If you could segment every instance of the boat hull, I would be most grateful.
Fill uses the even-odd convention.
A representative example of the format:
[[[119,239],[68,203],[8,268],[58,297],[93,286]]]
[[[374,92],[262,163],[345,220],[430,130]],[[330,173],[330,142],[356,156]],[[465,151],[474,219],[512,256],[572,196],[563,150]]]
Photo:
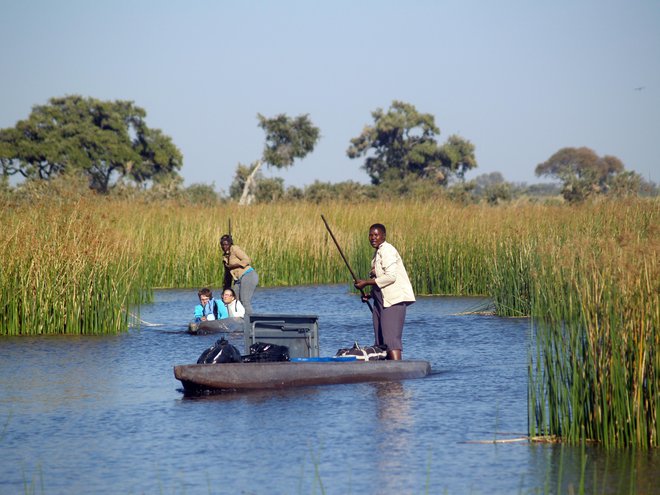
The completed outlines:
[[[174,376],[183,383],[184,392],[279,389],[294,387],[352,383],[374,381],[387,381],[426,377],[431,371],[430,362],[419,360],[411,360],[391,361],[384,361],[304,362],[239,363],[178,365],[174,367]]]
[[[195,335],[202,335],[226,333],[242,333],[244,330],[244,323],[243,318],[234,317],[217,320],[196,322],[190,322],[188,326],[188,333]]]

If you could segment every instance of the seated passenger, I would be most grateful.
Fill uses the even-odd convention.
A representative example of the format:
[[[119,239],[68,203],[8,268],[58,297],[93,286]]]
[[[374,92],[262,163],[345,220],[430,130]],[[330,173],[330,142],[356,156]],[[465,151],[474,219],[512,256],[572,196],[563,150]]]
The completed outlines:
[[[203,288],[198,293],[200,304],[196,305],[194,317],[196,322],[205,321],[211,321],[217,319],[227,318],[228,316],[227,309],[224,304],[220,304],[213,298],[211,290],[207,288]]]
[[[223,302],[229,317],[244,317],[245,313],[245,309],[241,302],[237,299],[234,290],[230,288],[224,290],[222,296]]]

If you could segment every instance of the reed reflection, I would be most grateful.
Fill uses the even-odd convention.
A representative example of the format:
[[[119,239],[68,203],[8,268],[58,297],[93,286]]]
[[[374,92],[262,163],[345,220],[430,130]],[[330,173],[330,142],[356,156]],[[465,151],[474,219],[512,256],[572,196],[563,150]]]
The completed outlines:
[[[533,444],[530,448],[529,464],[531,473],[543,473],[542,477],[537,474],[537,478],[544,479],[560,493],[577,493],[581,484],[585,485],[581,493],[599,493],[608,494],[631,493],[647,494],[658,493],[657,482],[657,470],[660,453],[655,451],[619,450],[609,451],[597,445],[577,446],[562,444]]]

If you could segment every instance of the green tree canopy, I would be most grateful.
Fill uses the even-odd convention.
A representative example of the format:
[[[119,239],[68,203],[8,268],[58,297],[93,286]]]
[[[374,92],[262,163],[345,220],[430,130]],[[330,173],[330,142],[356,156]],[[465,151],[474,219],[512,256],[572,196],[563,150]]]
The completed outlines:
[[[351,158],[365,157],[364,168],[370,177],[373,184],[402,179],[409,175],[432,180],[441,185],[446,185],[452,175],[463,180],[465,172],[477,166],[473,144],[457,135],[450,136],[444,145],[438,144],[436,137],[440,132],[432,115],[419,113],[413,105],[395,100],[386,113],[380,108],[371,113],[375,124],[365,127],[359,137],[351,139],[351,144],[347,150],[347,155]]]
[[[117,180],[127,178],[134,181],[139,185],[146,185],[147,181],[160,182],[179,178],[178,173],[182,165],[182,155],[170,138],[157,129],[149,129],[145,123],[146,111],[129,101],[104,101],[73,95],[51,99],[47,105],[34,106],[28,119],[19,121],[15,127],[0,130],[0,164],[4,175],[19,174],[28,179],[47,179],[62,174],[81,174],[86,176],[92,189],[105,193]]]
[[[615,177],[624,171],[624,165],[619,158],[612,156],[599,157],[594,151],[586,147],[575,148],[571,147],[561,148],[546,161],[537,165],[535,172],[537,176],[545,176],[559,179],[563,183],[562,194],[566,200],[570,202],[581,201],[594,194],[607,193]]]
[[[302,159],[312,151],[320,138],[320,131],[312,122],[307,113],[294,118],[289,117],[285,114],[280,114],[272,118],[267,118],[258,113],[259,126],[266,132],[265,146],[262,157],[249,167],[238,163],[234,180],[230,187],[230,196],[236,198],[241,190],[239,203],[243,205],[250,204],[254,201],[280,197],[283,192],[283,180],[273,180],[265,179],[260,171],[262,162],[277,168],[285,168],[293,165],[295,159]]]
[[[249,192],[252,196],[249,202],[255,202],[262,203],[275,201],[284,197],[285,192],[284,185],[284,179],[278,177],[274,178],[266,178],[259,169],[255,169],[255,163],[250,166],[239,163],[236,170],[235,177],[229,189],[229,195],[231,199],[238,201],[242,198],[245,188],[246,183],[250,180],[253,184]]]
[[[314,126],[307,113],[291,119],[285,114],[280,114],[273,118],[267,118],[258,113],[259,126],[266,132],[266,139],[262,159],[264,163],[279,168],[285,168],[291,166],[296,158],[302,159],[313,150],[320,137],[320,129]]]

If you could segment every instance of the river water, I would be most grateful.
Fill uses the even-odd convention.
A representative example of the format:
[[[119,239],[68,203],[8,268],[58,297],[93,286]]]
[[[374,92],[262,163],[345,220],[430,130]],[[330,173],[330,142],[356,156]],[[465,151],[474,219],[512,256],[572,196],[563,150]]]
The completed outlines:
[[[203,350],[217,340],[217,335],[195,336],[185,333],[197,297],[195,290],[158,290],[154,303],[142,306],[139,317],[146,323],[120,336],[0,338],[0,494],[40,493],[49,494],[407,494],[578,493],[583,482],[585,493],[659,493],[654,480],[660,469],[658,453],[618,452],[612,455],[592,446],[584,449],[513,441],[527,433],[527,370],[530,321],[460,313],[472,311],[488,302],[478,298],[422,297],[409,308],[404,335],[404,356],[430,360],[434,374],[426,378],[396,382],[320,386],[273,392],[230,393],[196,398],[186,398],[173,374],[173,365],[195,362]],[[371,344],[373,339],[368,308],[343,285],[258,289],[252,302],[257,312],[318,315],[321,356],[328,356],[353,343]]]

